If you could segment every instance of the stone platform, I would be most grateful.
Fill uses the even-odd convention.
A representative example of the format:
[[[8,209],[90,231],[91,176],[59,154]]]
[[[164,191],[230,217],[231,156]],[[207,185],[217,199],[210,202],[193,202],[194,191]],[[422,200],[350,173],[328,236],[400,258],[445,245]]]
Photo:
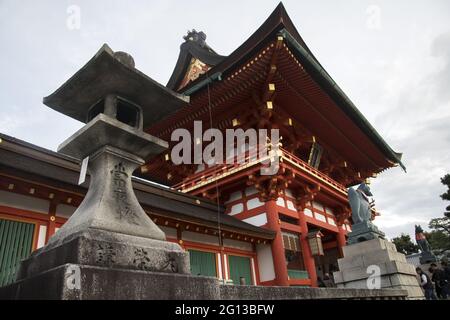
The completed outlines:
[[[382,288],[402,289],[408,291],[408,299],[423,299],[423,293],[418,281],[415,268],[412,264],[407,263],[405,255],[397,251],[394,244],[386,240],[378,238],[358,243],[348,245],[343,248],[344,258],[338,259],[339,271],[334,273],[335,282],[338,288],[351,288],[370,289],[368,284],[373,283],[374,270],[379,270],[380,274],[380,284]]]
[[[18,280],[29,278],[66,264],[76,264],[82,266],[104,267],[118,269],[139,270],[186,274],[190,274],[189,255],[177,244],[165,241],[146,238],[101,230],[89,229],[74,234],[64,239],[63,243],[53,246],[51,244],[33,252],[29,258],[21,262],[17,276]]]
[[[164,241],[122,234],[103,230],[88,229],[82,232],[75,233],[65,238],[63,242],[53,243],[36,251],[27,259],[21,263],[16,282],[0,289],[0,299],[26,299],[81,300],[103,299],[112,300],[208,300],[276,299],[280,300],[291,299],[404,299],[408,293],[403,290],[378,290],[356,289],[278,287],[224,285],[222,281],[214,277],[194,276],[190,275],[188,254],[176,244]]]
[[[109,268],[71,264],[66,264],[31,277],[17,282],[5,287],[0,288],[0,300],[42,299],[49,300],[185,300],[267,300],[334,299],[404,299],[407,294],[404,290],[386,289],[377,290],[359,289],[276,287],[223,285],[219,279],[212,277],[194,276],[183,274],[152,272],[137,270],[113,269]],[[80,282],[73,281],[73,277],[78,273],[80,277]]]

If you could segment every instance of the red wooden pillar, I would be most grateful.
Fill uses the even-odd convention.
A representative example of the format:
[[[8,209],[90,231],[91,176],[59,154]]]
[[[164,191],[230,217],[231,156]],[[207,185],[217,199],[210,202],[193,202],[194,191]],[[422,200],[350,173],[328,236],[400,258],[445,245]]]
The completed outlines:
[[[344,231],[343,225],[339,225],[338,228],[339,231],[338,232],[336,236],[337,238],[337,242],[340,258],[343,258],[343,248],[346,244],[345,229]]]
[[[311,287],[317,287],[317,274],[316,270],[315,261],[310,249],[308,241],[308,228],[304,214],[302,211],[299,211],[299,223],[302,230],[302,233],[300,237],[300,243],[302,251],[305,267],[309,275],[311,282]]]
[[[276,235],[271,245],[273,259],[275,272],[275,284],[279,286],[288,286],[289,284],[288,279],[287,266],[285,257],[285,253],[279,220],[277,205],[275,200],[270,200],[265,203],[265,207],[267,216],[268,226],[271,230],[276,231]]]

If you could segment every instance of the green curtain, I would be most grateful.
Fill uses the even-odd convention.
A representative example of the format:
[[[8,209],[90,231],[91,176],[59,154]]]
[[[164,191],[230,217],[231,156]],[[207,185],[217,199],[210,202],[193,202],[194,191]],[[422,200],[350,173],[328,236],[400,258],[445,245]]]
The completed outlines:
[[[246,285],[252,285],[251,269],[251,265],[250,258],[246,257],[229,255],[228,257],[229,263],[230,273],[230,277],[233,281],[234,284],[239,285],[241,277],[245,278]]]
[[[191,274],[196,275],[211,276],[216,277],[216,261],[215,254],[210,252],[206,252],[194,250],[189,250],[190,260]]]
[[[15,221],[0,219],[0,287],[8,284],[14,282],[17,270],[21,261],[29,256],[31,252],[34,229],[35,225],[30,223],[19,222]]]

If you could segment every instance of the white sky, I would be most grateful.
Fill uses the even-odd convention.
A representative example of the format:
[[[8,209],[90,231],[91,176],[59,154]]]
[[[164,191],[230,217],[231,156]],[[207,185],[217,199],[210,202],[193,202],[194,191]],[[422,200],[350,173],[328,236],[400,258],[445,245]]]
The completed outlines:
[[[424,228],[431,218],[441,216],[447,204],[438,197],[445,189],[438,179],[450,170],[450,1],[393,1],[342,0],[338,1],[313,1],[285,0],[284,4],[291,18],[310,49],[338,84],[385,139],[396,151],[404,152],[404,162],[408,170],[406,174],[398,168],[388,170],[377,178],[371,185],[381,216],[375,221],[391,238],[402,232],[414,234],[414,224],[420,223]],[[183,35],[191,28],[207,33],[207,43],[220,54],[228,55],[252,34],[263,22],[278,4],[276,0],[238,1],[234,0],[224,1],[75,1],[20,1],[0,0],[0,132],[10,135],[53,150],[82,124],[45,107],[41,99],[55,90],[91,58],[103,43],[108,43],[113,50],[129,52],[134,57],[137,68],[163,84],[167,82],[177,59]],[[80,29],[71,30],[67,26],[69,5],[77,5],[81,11]]]

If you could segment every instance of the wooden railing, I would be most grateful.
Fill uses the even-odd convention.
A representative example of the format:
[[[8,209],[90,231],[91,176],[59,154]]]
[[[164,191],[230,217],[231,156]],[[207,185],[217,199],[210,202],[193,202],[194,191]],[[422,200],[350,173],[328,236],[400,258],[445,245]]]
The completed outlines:
[[[311,166],[306,162],[289,152],[281,148],[282,152],[282,159],[286,160],[295,166],[303,171],[308,173],[313,176],[314,176],[323,182],[344,193],[347,194],[347,190],[345,186],[336,181],[327,175],[323,173]]]
[[[272,157],[268,155],[264,157],[255,159],[250,157],[249,153],[247,152],[243,163],[238,163],[235,161],[231,164],[221,164],[207,168],[190,176],[184,181],[173,186],[173,188],[184,192],[188,192],[215,181],[258,164]],[[284,149],[280,148],[277,156],[283,161],[288,163],[297,169],[314,177],[321,182],[346,195],[347,191],[346,187],[333,179],[327,175],[312,167],[307,163]]]
[[[237,162],[237,157],[235,156],[231,164],[226,163],[213,166],[205,169],[201,171],[189,176],[185,181],[179,183],[172,186],[172,188],[185,192],[188,192],[201,186],[214,181],[218,178],[230,175],[249,167],[256,165],[271,157],[267,155],[261,158],[256,157],[250,154],[247,150],[242,164]]]

